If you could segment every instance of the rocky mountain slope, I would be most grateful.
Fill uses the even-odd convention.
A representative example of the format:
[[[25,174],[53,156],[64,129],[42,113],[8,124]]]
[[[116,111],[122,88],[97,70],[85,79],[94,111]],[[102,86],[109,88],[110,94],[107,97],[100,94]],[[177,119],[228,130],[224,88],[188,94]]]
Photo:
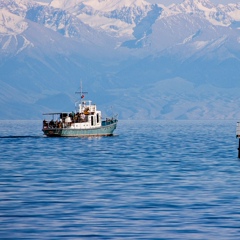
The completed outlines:
[[[77,89],[81,80],[89,92],[89,97],[105,109],[109,109],[114,105],[114,111],[119,113],[120,119],[211,119],[215,118],[226,119],[238,118],[237,105],[239,101],[240,37],[240,4],[216,5],[207,0],[186,0],[180,4],[173,4],[168,7],[161,5],[153,4],[140,0],[76,0],[72,1],[60,0],[54,0],[49,4],[41,4],[36,2],[24,0],[0,0],[0,119],[32,119],[41,118],[41,113],[47,111],[71,111],[77,96],[72,95]]]

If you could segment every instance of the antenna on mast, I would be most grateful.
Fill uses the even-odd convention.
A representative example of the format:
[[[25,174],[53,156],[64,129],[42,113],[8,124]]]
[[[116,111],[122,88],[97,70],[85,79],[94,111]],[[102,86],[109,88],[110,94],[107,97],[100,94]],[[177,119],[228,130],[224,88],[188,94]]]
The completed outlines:
[[[82,100],[84,98],[84,94],[88,94],[88,92],[83,92],[82,83],[82,81],[80,81],[80,91],[79,92],[75,92],[76,94],[80,94]]]

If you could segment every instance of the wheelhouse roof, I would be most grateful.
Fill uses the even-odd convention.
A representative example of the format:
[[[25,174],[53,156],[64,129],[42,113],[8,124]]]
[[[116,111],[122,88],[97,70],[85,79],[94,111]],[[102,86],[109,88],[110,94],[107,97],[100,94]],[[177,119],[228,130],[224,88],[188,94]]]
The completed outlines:
[[[41,115],[54,115],[67,114],[72,113],[70,112],[57,112],[55,113],[44,113]]]

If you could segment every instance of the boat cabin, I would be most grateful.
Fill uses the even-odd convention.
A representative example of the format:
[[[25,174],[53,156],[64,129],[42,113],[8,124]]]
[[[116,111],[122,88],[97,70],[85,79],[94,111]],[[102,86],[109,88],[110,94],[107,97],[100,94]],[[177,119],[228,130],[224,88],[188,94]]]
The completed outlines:
[[[43,114],[46,115],[52,115],[52,120],[49,121],[45,120],[43,122],[43,128],[60,128],[81,129],[88,129],[101,127],[102,123],[101,118],[101,111],[98,111],[96,105],[91,103],[93,102],[89,100],[86,101],[83,101],[77,102],[76,106],[76,110],[77,111],[68,113],[64,112],[60,113],[53,113]]]

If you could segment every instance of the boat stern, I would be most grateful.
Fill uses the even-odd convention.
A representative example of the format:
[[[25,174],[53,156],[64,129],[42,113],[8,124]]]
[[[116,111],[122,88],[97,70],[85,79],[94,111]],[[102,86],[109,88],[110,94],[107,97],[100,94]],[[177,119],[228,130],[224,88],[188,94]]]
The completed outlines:
[[[44,135],[48,136],[49,137],[60,137],[62,133],[61,134],[61,129],[55,129],[43,128],[42,130]]]

